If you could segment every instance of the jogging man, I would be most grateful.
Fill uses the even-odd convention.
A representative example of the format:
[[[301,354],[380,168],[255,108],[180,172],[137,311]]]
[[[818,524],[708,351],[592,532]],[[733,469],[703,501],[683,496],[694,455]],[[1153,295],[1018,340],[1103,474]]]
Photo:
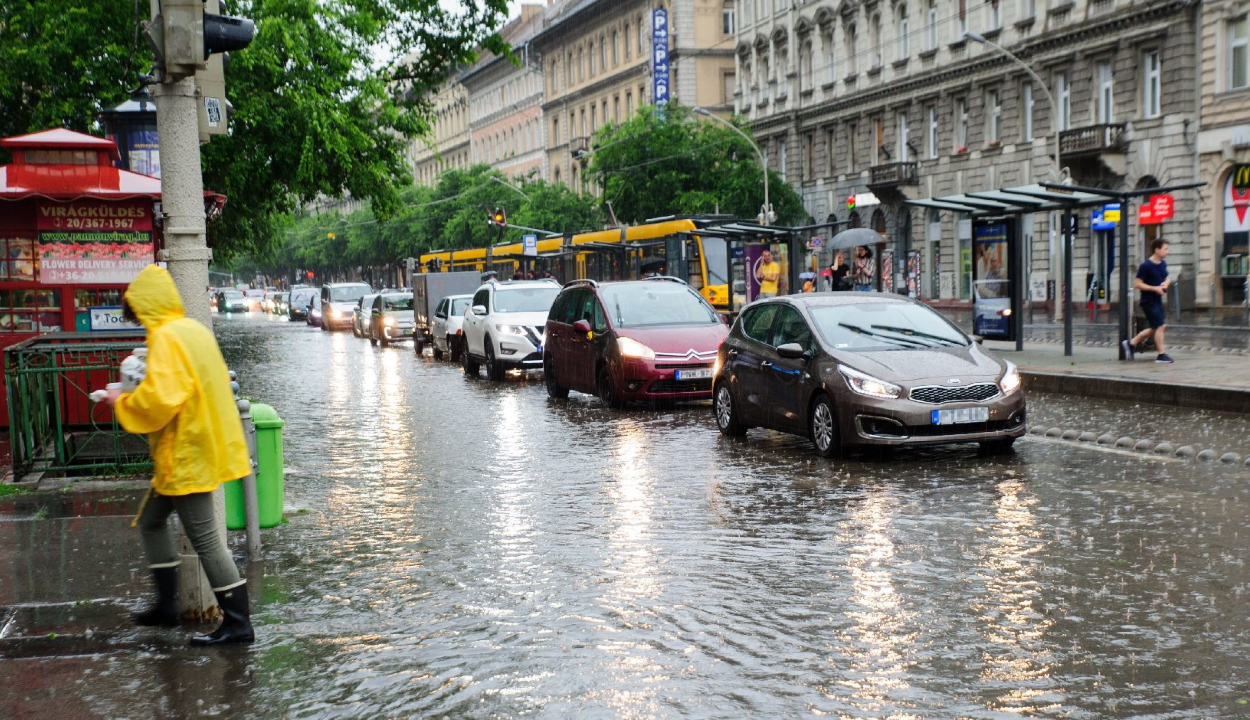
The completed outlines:
[[[1146,316],[1149,327],[1143,330],[1131,339],[1122,341],[1126,359],[1134,360],[1136,345],[1152,335],[1158,352],[1156,363],[1174,363],[1173,359],[1165,352],[1164,340],[1166,323],[1164,300],[1171,281],[1168,275],[1166,260],[1169,250],[1169,243],[1162,239],[1155,239],[1151,245],[1152,255],[1140,264],[1134,282],[1134,288],[1141,292],[1141,307]]]

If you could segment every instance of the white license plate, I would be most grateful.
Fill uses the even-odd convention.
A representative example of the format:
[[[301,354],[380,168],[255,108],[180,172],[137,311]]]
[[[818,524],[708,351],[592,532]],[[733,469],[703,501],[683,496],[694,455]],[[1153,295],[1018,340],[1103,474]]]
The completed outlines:
[[[950,425],[987,422],[989,412],[987,407],[972,407],[970,408],[962,408],[931,411],[931,425]]]
[[[675,371],[675,380],[686,380],[705,379],[713,377],[711,368],[704,368],[702,369],[680,370]]]

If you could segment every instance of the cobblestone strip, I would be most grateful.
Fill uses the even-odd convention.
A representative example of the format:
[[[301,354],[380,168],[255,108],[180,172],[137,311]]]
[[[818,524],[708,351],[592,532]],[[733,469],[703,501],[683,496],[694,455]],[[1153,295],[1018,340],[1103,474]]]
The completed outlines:
[[[1194,459],[1201,462],[1217,462],[1228,465],[1242,464],[1250,468],[1250,455],[1243,459],[1241,455],[1231,452],[1219,453],[1212,449],[1197,450],[1194,446],[1188,445],[1178,446],[1166,441],[1158,442],[1147,439],[1137,439],[1127,436],[1117,437],[1110,433],[1097,434],[1090,431],[1078,432],[1077,430],[1033,424],[1028,427],[1028,434],[1078,444],[1093,444],[1139,452],[1143,454],[1166,455],[1184,459]]]

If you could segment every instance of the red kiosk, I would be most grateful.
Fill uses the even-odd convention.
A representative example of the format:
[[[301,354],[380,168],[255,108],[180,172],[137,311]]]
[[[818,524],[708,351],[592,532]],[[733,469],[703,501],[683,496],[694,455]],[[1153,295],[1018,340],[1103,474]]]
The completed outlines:
[[[116,142],[64,129],[56,129],[0,140],[0,145],[12,152],[14,163],[0,167],[0,347],[6,347],[43,333],[63,331],[93,332],[120,328],[122,291],[143,267],[154,262],[162,240],[159,226],[154,220],[161,195],[161,180],[115,167],[119,157]],[[0,395],[0,426],[9,426],[6,397]]]

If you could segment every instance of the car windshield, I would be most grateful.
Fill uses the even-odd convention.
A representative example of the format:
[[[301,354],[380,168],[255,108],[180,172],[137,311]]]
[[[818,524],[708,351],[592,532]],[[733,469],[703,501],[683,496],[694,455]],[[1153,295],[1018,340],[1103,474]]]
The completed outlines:
[[[453,315],[463,315],[470,302],[471,298],[467,297],[452,300],[450,314]]]
[[[364,285],[357,286],[348,286],[331,288],[330,295],[331,302],[355,302],[365,295],[369,293],[369,287]]]
[[[719,319],[712,308],[693,290],[685,284],[666,281],[646,281],[642,282],[603,286],[601,293],[605,308],[614,326],[620,328],[673,325],[703,325],[719,323]]]
[[[494,295],[494,311],[500,313],[541,312],[548,312],[556,296],[561,289],[557,286],[553,286],[513,288],[499,289]]]
[[[286,293],[278,293],[274,296],[279,300],[287,300],[290,294]]]
[[[383,306],[384,311],[409,311],[413,310],[413,300],[412,296],[404,296],[392,296],[384,297]]]
[[[307,306],[311,300],[311,298],[317,293],[313,292],[299,292],[292,295],[291,302],[299,306]]]
[[[861,350],[914,349],[965,346],[970,342],[958,329],[936,312],[926,307],[909,303],[874,303],[848,304],[810,308],[812,317],[820,334],[827,344],[836,349]]]
[[[242,293],[238,291],[232,290],[227,290],[222,292],[224,298],[234,298],[243,297]]]

